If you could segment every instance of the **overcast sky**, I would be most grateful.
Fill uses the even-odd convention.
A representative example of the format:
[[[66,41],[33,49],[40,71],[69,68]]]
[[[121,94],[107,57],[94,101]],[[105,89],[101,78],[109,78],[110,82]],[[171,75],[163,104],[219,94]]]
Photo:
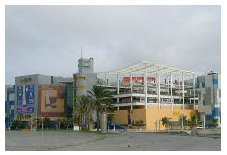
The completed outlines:
[[[36,73],[50,75],[72,77],[72,74],[77,72],[77,61],[80,57],[80,45],[83,44],[83,57],[94,57],[95,63],[95,71],[99,72],[115,70],[144,60],[151,61],[183,69],[199,72],[208,72],[212,70],[219,72],[221,71],[221,6],[6,6],[6,54],[6,84],[14,84],[14,78],[21,75],[36,74]]]

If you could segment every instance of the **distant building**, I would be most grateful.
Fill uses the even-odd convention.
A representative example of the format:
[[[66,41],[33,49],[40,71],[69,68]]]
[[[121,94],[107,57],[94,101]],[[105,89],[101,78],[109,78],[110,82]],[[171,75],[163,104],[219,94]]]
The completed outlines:
[[[184,124],[182,120],[183,116],[190,120],[192,116],[197,115],[198,107],[198,93],[195,88],[196,86],[195,82],[197,77],[200,73],[175,68],[147,61],[144,61],[115,71],[98,74],[98,84],[101,85],[112,92],[114,100],[114,112],[113,119],[114,123],[123,125],[133,129],[141,129],[149,131],[157,131],[166,129],[162,124],[162,118],[166,117],[171,118],[170,129],[183,129]]]
[[[79,73],[74,74],[74,104],[78,96],[83,95],[87,95],[87,91],[90,91],[94,85],[100,85],[112,92],[114,100],[114,114],[113,121],[118,124],[126,125],[132,128],[136,128],[142,124],[141,128],[148,130],[163,130],[164,126],[162,125],[161,120],[163,117],[167,117],[171,118],[171,128],[175,128],[175,126],[182,128],[183,126],[181,116],[186,116],[186,118],[190,120],[192,116],[200,115],[200,119],[202,123],[207,125],[214,118],[218,118],[220,121],[221,107],[221,89],[220,76],[216,73],[210,73],[207,75],[203,74],[162,65],[156,63],[145,61],[115,71],[103,73],[94,73],[94,62],[93,58],[86,59],[82,58],[78,60]]]
[[[97,82],[97,74],[94,73],[94,59],[92,58],[87,59],[85,58],[80,58],[78,61],[78,66],[79,72],[73,75],[74,83],[74,96],[87,95],[87,91],[90,91]]]
[[[112,92],[114,103],[114,114],[113,119],[114,123],[121,124],[133,128],[140,128],[152,131],[162,130],[165,128],[161,122],[162,117],[167,117],[171,118],[171,128],[178,127],[183,128],[182,117],[183,115],[190,120],[192,116],[199,114],[203,124],[208,125],[214,118],[218,118],[220,125],[221,119],[221,75],[217,73],[212,72],[208,74],[198,73],[162,65],[146,61],[123,68],[115,71],[102,73],[94,73],[94,58],[80,58],[78,61],[78,73],[73,74],[73,78],[68,78],[42,75],[38,74],[15,77],[15,86],[6,86],[6,97],[5,101],[6,107],[5,111],[6,115],[6,127],[10,126],[13,117],[16,118],[18,114],[30,115],[33,117],[48,117],[54,120],[66,117],[73,118],[74,106],[79,96],[88,94],[87,92],[92,90],[94,85],[100,85]],[[96,119],[95,113],[92,118]]]
[[[5,86],[5,127],[8,128],[11,126],[14,119],[15,111],[15,85],[9,85]]]
[[[74,102],[73,87],[73,82],[70,82],[66,83],[66,101],[65,116],[68,118],[72,118],[73,116]]]
[[[78,61],[78,70],[79,72],[75,74],[73,74],[73,89],[74,103],[76,108],[77,106],[77,100],[79,96],[84,95],[86,96],[88,94],[87,92],[92,90],[93,86],[97,84],[97,75],[98,74],[94,73],[94,59],[92,58],[86,59],[88,58],[80,58]],[[92,113],[94,121],[96,119],[96,115],[94,112],[93,115]]]
[[[51,76],[42,75],[38,74],[33,74],[35,75],[29,75],[16,77],[15,80],[15,92],[16,100],[15,105],[16,113],[15,117],[19,114],[29,115],[33,117],[41,117],[45,116],[50,117],[64,117],[65,111],[65,104],[66,86],[63,82],[69,82],[73,80],[71,78],[67,78]]]
[[[199,100],[200,100],[199,108],[199,112],[202,120],[204,120],[206,125],[210,125],[208,124],[213,120],[211,119],[217,118],[219,119],[219,123],[220,125],[221,117],[221,75],[217,73],[211,72],[206,75],[202,76],[199,76],[197,79],[197,89],[199,89],[201,93]],[[205,116],[205,121],[204,119]]]
[[[163,117],[167,117],[171,118],[171,129],[178,125],[178,129],[183,127],[181,116],[186,116],[186,119],[190,120],[192,116],[199,114],[203,125],[207,125],[211,122],[213,118],[217,118],[221,121],[221,85],[220,81],[221,77],[218,73],[210,73],[207,75],[203,73],[198,73],[186,70],[183,70],[166,66],[151,62],[143,61],[143,62],[126,67],[115,71],[103,73],[97,73],[98,77],[98,84],[101,85],[112,92],[114,100],[114,115],[113,119],[114,123],[121,124],[133,128],[138,128],[139,125],[141,129],[150,130],[163,130],[164,126],[162,125],[161,120]]]

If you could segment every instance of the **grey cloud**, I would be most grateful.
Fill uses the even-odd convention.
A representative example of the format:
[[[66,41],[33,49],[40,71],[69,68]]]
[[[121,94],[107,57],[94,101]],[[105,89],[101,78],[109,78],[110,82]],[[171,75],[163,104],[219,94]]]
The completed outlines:
[[[173,67],[178,67],[200,72],[207,72],[211,70],[221,71],[221,43],[220,39],[221,35],[221,21],[220,6],[6,6],[6,83],[14,83],[14,77],[19,75],[36,73],[66,76],[70,76],[77,71],[77,59],[80,58],[80,44],[83,43],[83,53],[84,57],[95,57],[95,70],[99,72],[104,71],[111,71],[144,60],[153,61],[166,64]]]

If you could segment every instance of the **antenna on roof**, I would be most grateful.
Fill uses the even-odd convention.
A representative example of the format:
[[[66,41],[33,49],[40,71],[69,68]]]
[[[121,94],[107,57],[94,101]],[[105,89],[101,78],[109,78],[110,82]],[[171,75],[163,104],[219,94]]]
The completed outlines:
[[[81,59],[82,57],[82,43],[81,45]]]

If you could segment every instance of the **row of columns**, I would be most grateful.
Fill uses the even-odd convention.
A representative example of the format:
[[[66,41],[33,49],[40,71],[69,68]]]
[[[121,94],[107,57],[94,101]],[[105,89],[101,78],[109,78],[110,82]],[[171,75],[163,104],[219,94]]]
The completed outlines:
[[[158,71],[156,71],[156,78],[158,82],[156,85],[157,92],[158,96],[158,106],[160,110],[161,97],[160,92],[161,89],[160,86],[160,80],[161,82],[160,76],[160,72],[158,67]],[[147,70],[145,70],[144,75],[144,86],[145,102],[145,108],[147,109],[148,104],[147,97],[148,99],[147,78]],[[172,73],[170,73],[170,92],[171,106],[173,110],[173,101],[174,103],[173,96],[173,82]],[[184,93],[185,89],[184,84],[184,72],[182,72],[182,97],[183,109],[185,108],[184,103]],[[117,76],[117,103],[119,103],[120,82],[119,77],[119,73]],[[194,105],[194,111],[195,109],[195,74],[193,74],[193,89]],[[132,93],[133,89],[132,80],[132,73],[130,73],[130,82],[131,98],[131,104],[132,102]],[[180,82],[179,84],[179,92],[180,90]]]

